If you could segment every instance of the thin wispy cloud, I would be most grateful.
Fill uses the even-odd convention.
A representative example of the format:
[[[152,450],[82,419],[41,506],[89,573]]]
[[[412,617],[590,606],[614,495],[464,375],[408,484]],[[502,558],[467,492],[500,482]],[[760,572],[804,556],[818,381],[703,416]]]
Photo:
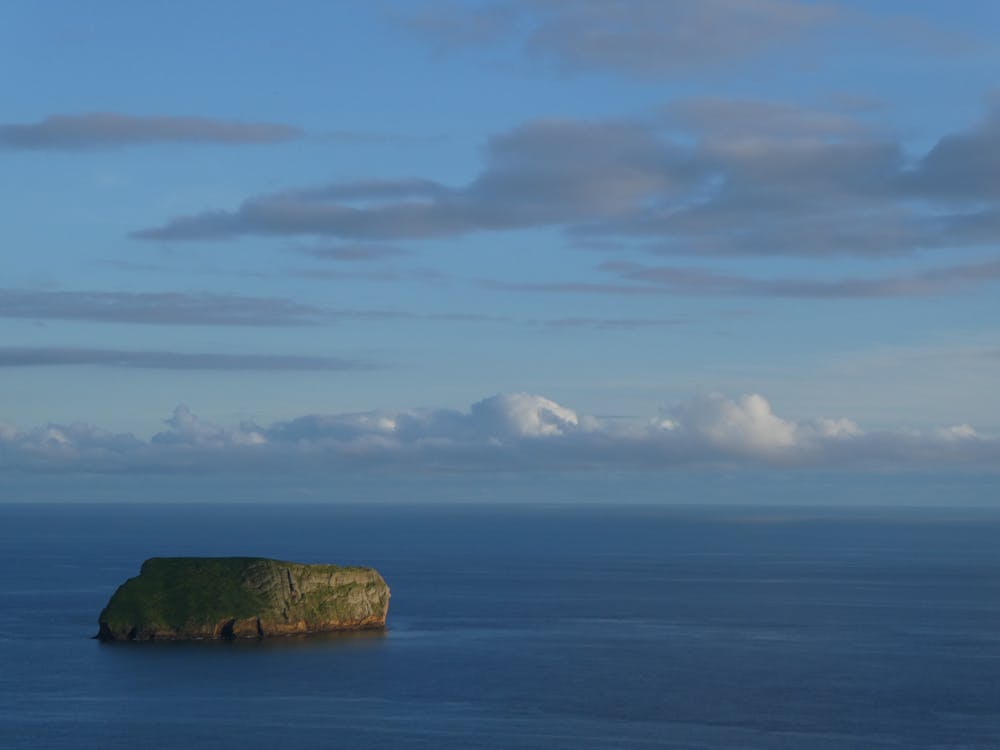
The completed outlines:
[[[523,60],[565,74],[608,73],[641,80],[666,79],[711,73],[770,60],[794,50],[797,58],[818,66],[836,49],[825,41],[848,28],[864,32],[882,46],[915,49],[920,53],[953,56],[986,46],[984,42],[921,18],[916,9],[891,7],[860,8],[841,2],[804,2],[800,0],[703,0],[631,0],[625,3],[600,0],[489,0],[485,2],[424,2],[409,12],[392,15],[401,26],[429,43],[439,55],[487,51],[501,56],[512,50]]]
[[[179,143],[209,143],[225,145],[263,144],[284,142],[302,137],[304,133],[298,128],[280,123],[250,122],[190,116],[138,116],[112,112],[51,115],[37,122],[0,124],[0,147],[30,150],[75,150],[104,149],[128,146]]]
[[[851,419],[819,417],[795,420],[777,415],[764,397],[753,393],[734,399],[718,394],[702,395],[643,421],[585,415],[537,394],[515,393],[495,395],[472,404],[467,411],[440,409],[322,415],[312,414],[263,426],[250,421],[227,428],[203,420],[182,405],[166,421],[166,428],[147,440],[128,433],[112,433],[86,424],[54,424],[22,429],[0,423],[0,465],[7,469],[132,471],[165,468],[206,471],[235,469],[286,472],[306,468],[329,471],[368,467],[437,470],[481,470],[530,469],[572,471],[619,468],[664,471],[693,466],[831,467],[921,469],[931,465],[995,470],[1000,454],[1000,440],[964,424],[926,431],[867,431]]]
[[[529,281],[514,281],[490,279],[481,279],[477,282],[480,288],[497,291],[528,292],[563,294],[599,294],[632,296],[661,295],[665,294],[665,290],[661,287],[651,285],[574,281],[535,282]]]
[[[802,42],[841,20],[845,14],[833,3],[800,3],[792,0],[702,0],[696,3],[668,0],[631,0],[628,4],[589,0],[556,3],[550,0],[504,0],[473,5],[456,2],[429,5],[400,18],[403,25],[442,50],[515,42],[527,57],[566,72],[607,71],[646,78],[691,74],[691,70],[720,68],[763,55],[778,47]]]
[[[691,324],[690,320],[686,319],[654,318],[606,318],[584,317],[570,317],[533,321],[533,324],[550,328],[561,329],[572,329],[577,328],[603,330],[634,330],[648,328],[668,327]]]
[[[656,285],[671,293],[802,298],[872,298],[926,296],[956,292],[973,285],[1000,281],[1000,259],[985,262],[938,267],[922,271],[874,278],[811,279],[797,278],[756,278],[732,274],[722,274],[694,268],[643,265],[629,262],[607,262],[600,267],[626,280]]]
[[[95,291],[61,291],[0,289],[0,318],[36,320],[68,320],[110,324],[261,327],[295,327],[357,322],[413,321],[418,322],[489,323],[522,326],[560,328],[627,329],[680,324],[682,320],[583,317],[538,319],[474,312],[421,312],[410,310],[367,308],[343,308],[308,305],[283,299],[200,293],[130,293]],[[44,358],[62,356],[68,360],[51,364],[88,363],[68,361],[89,351],[92,357],[104,357],[103,363],[95,359],[91,364],[115,364],[112,360],[120,355],[134,357],[144,353],[91,350],[54,349],[46,353],[42,349],[0,349],[13,357],[5,364],[0,356],[0,366],[23,364],[45,364]],[[404,278],[400,272],[338,272],[325,269],[296,272],[313,278],[396,282]],[[416,272],[412,278],[427,283],[439,283],[440,279],[434,274],[426,276]],[[323,369],[325,360],[320,357],[315,367],[302,360],[305,369]],[[14,352],[20,352],[25,360],[20,361]]]
[[[530,282],[491,280],[487,279],[478,281],[482,288],[505,291],[565,294],[587,294],[637,296],[661,295],[702,296],[727,296],[820,299],[859,299],[932,296],[960,292],[966,288],[1000,281],[1000,259],[983,262],[940,267],[914,272],[870,278],[813,279],[805,278],[758,278],[745,275],[720,273],[692,267],[651,266],[633,262],[611,261],[601,264],[598,269],[618,277],[619,281],[610,283],[576,282]]]
[[[360,262],[379,261],[406,256],[409,252],[401,248],[386,245],[355,243],[351,244],[306,246],[293,248],[295,252],[317,259],[340,262]]]
[[[284,326],[302,326],[315,325],[326,318],[326,312],[317,307],[275,297],[257,297],[211,293],[175,292],[51,291],[47,290],[0,289],[0,318],[14,318],[34,320],[82,320],[95,322],[152,325]]]
[[[229,354],[63,347],[0,347],[0,368],[23,367],[97,366],[134,369],[233,371],[353,371],[377,369],[377,365],[369,361],[334,357],[273,354]]]
[[[363,281],[371,283],[382,283],[397,284],[401,283],[431,286],[440,286],[448,283],[452,280],[446,273],[430,268],[395,268],[387,267],[369,268],[365,270],[323,267],[289,269],[284,272],[288,275],[302,280],[319,281]]]

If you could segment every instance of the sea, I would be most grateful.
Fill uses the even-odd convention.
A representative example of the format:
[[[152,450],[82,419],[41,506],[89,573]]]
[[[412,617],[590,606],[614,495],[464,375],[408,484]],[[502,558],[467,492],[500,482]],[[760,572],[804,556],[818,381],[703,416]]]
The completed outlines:
[[[5,748],[822,748],[1000,748],[1000,512],[991,509],[758,507],[544,503],[144,503],[0,504],[0,747]],[[234,642],[101,643],[94,640],[99,612],[116,588],[149,557],[169,555],[253,555],[300,561],[376,566],[391,587],[392,597],[386,631]]]

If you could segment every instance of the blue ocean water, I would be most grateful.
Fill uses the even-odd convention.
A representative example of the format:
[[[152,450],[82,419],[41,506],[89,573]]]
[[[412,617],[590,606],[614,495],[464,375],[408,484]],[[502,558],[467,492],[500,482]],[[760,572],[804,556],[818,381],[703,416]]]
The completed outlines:
[[[0,505],[0,748],[128,747],[645,748],[1000,748],[1000,514],[990,511],[569,506],[222,505]],[[102,644],[92,639],[98,613],[118,584],[136,573],[143,559],[157,555],[259,555],[304,561],[376,565],[393,589],[386,632],[254,642]]]

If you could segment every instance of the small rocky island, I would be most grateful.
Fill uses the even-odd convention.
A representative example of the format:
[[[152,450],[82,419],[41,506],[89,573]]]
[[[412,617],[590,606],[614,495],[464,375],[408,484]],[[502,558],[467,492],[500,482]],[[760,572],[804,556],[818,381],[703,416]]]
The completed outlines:
[[[139,575],[122,583],[100,615],[98,639],[105,641],[230,639],[380,628],[385,626],[390,590],[378,572],[370,568],[296,563],[260,558],[234,557],[167,557],[148,559],[142,566]]]

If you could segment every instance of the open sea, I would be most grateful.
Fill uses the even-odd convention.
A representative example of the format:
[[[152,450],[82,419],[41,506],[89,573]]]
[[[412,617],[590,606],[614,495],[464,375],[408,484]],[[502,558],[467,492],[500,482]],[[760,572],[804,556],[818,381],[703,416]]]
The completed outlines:
[[[991,510],[746,508],[641,506],[193,504],[0,504],[0,747],[5,748],[694,748],[1000,748],[1000,513]],[[245,642],[102,644],[94,640],[99,612],[118,585],[137,572],[143,559],[160,555],[256,555],[301,561],[375,566],[393,589],[386,632]]]

